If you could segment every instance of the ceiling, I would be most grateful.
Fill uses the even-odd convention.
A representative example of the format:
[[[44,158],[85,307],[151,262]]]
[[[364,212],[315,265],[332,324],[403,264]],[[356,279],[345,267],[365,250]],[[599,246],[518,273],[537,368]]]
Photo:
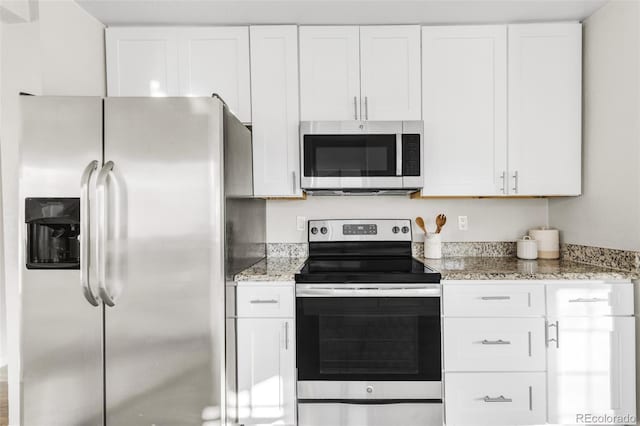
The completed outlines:
[[[167,24],[186,25],[271,24],[286,23],[309,24],[407,24],[411,23],[430,24],[508,23],[519,22],[581,20],[589,16],[607,2],[607,0],[284,0],[75,0],[88,12],[106,25],[156,25]]]

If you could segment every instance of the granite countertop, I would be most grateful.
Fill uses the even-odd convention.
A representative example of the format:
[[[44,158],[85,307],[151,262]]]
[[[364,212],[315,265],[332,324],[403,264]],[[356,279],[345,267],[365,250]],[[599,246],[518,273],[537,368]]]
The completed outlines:
[[[416,258],[426,265],[440,272],[443,280],[614,280],[628,280],[640,278],[637,273],[623,271],[564,260],[522,260],[512,257],[447,257],[439,260]],[[268,257],[241,272],[235,276],[235,282],[252,281],[288,281],[292,282],[304,263],[305,258],[279,257]]]
[[[262,260],[250,267],[235,275],[235,282],[250,281],[289,281],[293,282],[295,278],[295,274],[298,273],[306,259],[307,258],[287,257],[269,257]]]
[[[597,266],[585,264],[564,260],[521,260],[514,257],[450,257],[437,260],[418,258],[426,265],[440,272],[443,280],[577,280],[627,280],[639,278],[638,274]]]

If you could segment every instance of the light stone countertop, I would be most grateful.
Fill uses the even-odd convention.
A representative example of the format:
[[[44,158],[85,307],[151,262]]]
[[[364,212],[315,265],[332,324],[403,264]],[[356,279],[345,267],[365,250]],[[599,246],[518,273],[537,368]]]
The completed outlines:
[[[275,281],[279,282],[288,281],[294,282],[295,274],[299,272],[306,258],[288,257],[268,257],[235,275],[235,282],[260,281],[264,282]]]
[[[448,257],[437,260],[426,259],[418,257],[424,264],[441,273],[443,280],[599,280],[614,281],[640,279],[637,273],[623,271],[563,260],[522,260],[512,257]],[[264,282],[293,282],[306,259],[295,257],[268,257],[249,267],[235,276],[235,282],[259,281]]]
[[[521,260],[514,257],[450,257],[437,260],[417,258],[426,265],[442,273],[442,280],[603,280],[607,281],[630,280],[639,278],[637,273],[623,271],[564,260]]]

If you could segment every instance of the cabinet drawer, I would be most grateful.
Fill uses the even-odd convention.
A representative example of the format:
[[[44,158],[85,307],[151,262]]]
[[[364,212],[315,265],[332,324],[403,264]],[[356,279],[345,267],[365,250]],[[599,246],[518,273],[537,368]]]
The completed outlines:
[[[628,284],[551,284],[547,285],[547,306],[549,316],[591,316],[614,315],[634,315],[634,305],[633,284]]]
[[[260,286],[239,286],[237,289],[237,313],[238,317],[294,317],[295,294],[293,285],[285,286],[275,286],[267,284]]]
[[[446,371],[545,371],[545,342],[544,331],[545,323],[543,318],[444,318],[444,367]]]
[[[491,284],[449,285],[445,284],[443,290],[443,311],[445,316],[462,316],[467,317],[488,316],[492,317],[503,316],[543,316],[545,312],[544,285],[501,284],[489,285]]]
[[[445,409],[447,426],[516,425],[536,425],[545,424],[546,418],[546,402],[545,373],[447,373],[445,377]]]

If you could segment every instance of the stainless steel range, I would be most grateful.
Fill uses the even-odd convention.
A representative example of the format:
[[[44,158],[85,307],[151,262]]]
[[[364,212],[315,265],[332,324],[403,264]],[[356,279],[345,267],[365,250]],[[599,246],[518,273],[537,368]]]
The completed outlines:
[[[411,257],[411,220],[325,220],[309,222],[309,259],[296,277],[297,315],[297,378],[299,426],[425,426],[442,424],[441,348],[440,303],[440,275]]]

